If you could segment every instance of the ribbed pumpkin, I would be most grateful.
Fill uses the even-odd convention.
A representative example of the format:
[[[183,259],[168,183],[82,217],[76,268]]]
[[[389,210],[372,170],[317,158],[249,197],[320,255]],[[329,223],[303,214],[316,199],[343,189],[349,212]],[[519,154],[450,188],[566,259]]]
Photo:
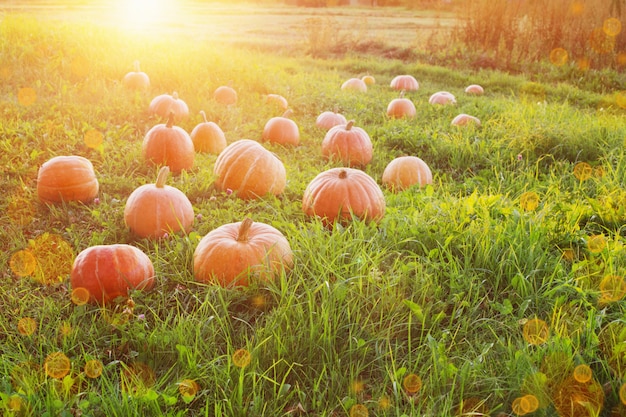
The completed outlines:
[[[172,95],[164,94],[154,97],[149,106],[149,112],[159,116],[164,119],[169,118],[171,113],[174,113],[175,117],[175,122],[181,121],[187,119],[189,116],[189,109],[186,103],[178,97],[178,95],[175,91]]]
[[[277,94],[268,94],[265,96],[265,100],[267,103],[274,104],[278,105],[281,109],[286,110],[290,107],[289,106],[287,99],[281,95]]]
[[[387,115],[393,118],[413,118],[416,114],[416,110],[415,106],[411,100],[404,97],[404,91],[402,91],[400,97],[394,99],[388,104],[387,111]]]
[[[146,184],[139,187],[132,192],[127,200],[124,212],[124,221],[133,233],[143,238],[160,238],[168,234],[176,233],[181,231],[189,232],[194,222],[194,211],[191,203],[184,193],[178,189],[166,184],[169,168],[165,165],[160,170],[155,184]]]
[[[220,86],[215,89],[213,96],[214,100],[221,104],[226,105],[233,105],[237,103],[238,97],[237,93],[232,87],[228,86]]]
[[[392,79],[390,85],[394,90],[405,91],[415,91],[419,89],[419,84],[417,80],[411,75],[398,75]]]
[[[122,84],[127,88],[133,90],[147,90],[150,86],[150,80],[147,74],[141,71],[140,68],[139,61],[134,61],[134,71],[129,72],[124,76],[122,80]]]
[[[70,276],[72,289],[83,288],[88,291],[90,303],[106,304],[118,297],[127,297],[130,290],[151,290],[154,286],[154,280],[155,274],[152,262],[148,256],[138,248],[125,244],[115,244],[111,245],[101,245],[89,247],[78,254],[74,261]]]
[[[218,155],[227,145],[226,137],[222,130],[216,123],[208,121],[204,111],[200,111],[204,121],[195,126],[190,135],[192,141],[196,152],[207,153]]]
[[[484,94],[484,90],[483,87],[477,84],[474,84],[467,86],[464,91],[468,94],[479,95],[480,95]]]
[[[99,184],[94,171],[92,163],[86,158],[79,156],[72,155],[70,156],[57,156],[50,159],[41,165],[38,172],[37,185],[37,193],[40,200],[45,203],[59,203],[63,201],[79,201],[87,203],[97,197],[99,189]]]
[[[354,126],[354,121],[350,120],[347,124],[334,126],[327,132],[322,142],[322,155],[328,159],[339,160],[345,165],[352,167],[362,167],[368,164],[372,160],[373,154],[373,146],[370,138],[366,131],[361,128]]]
[[[254,199],[269,194],[279,195],[283,192],[286,184],[286,171],[282,162],[272,153],[257,142],[249,139],[240,139],[227,146],[215,160],[214,173],[217,177],[215,184],[218,189],[225,190],[229,189],[237,192],[237,196],[244,199]]]
[[[194,150],[194,145],[188,133],[183,129],[174,125],[174,115],[171,113],[166,124],[159,124],[152,127],[147,133],[144,138],[142,146],[142,150],[144,158],[148,163],[158,165],[167,165],[173,173],[178,173],[182,170],[187,170],[193,168],[195,155]]]
[[[307,186],[304,192],[302,203],[303,210],[306,215],[320,217],[326,226],[331,226],[336,220],[345,225],[355,217],[366,221],[379,220],[384,216],[386,204],[384,196],[376,181],[363,171],[357,169],[345,168],[332,168],[317,175]]]
[[[430,96],[429,103],[435,105],[445,105],[456,104],[456,99],[453,94],[446,91],[437,92]]]
[[[480,121],[477,117],[462,113],[458,115],[452,120],[451,125],[456,126],[465,126],[472,125],[478,127],[482,126]]]
[[[365,82],[359,78],[350,78],[343,83],[341,87],[341,90],[349,90],[361,92],[366,92],[367,90],[367,86]]]
[[[300,141],[300,134],[298,126],[294,121],[289,118],[294,113],[290,110],[286,110],[282,116],[272,118],[265,124],[262,136],[263,141],[275,143],[288,146],[297,146]]]
[[[432,172],[426,163],[420,158],[413,156],[402,156],[392,160],[386,167],[383,172],[382,179],[382,183],[388,187],[391,191],[400,191],[408,188],[416,184],[422,187],[428,184],[432,184]]]
[[[347,119],[341,114],[337,112],[331,111],[324,111],[317,117],[316,122],[316,126],[328,131],[333,127],[339,125],[343,124],[347,124]]]
[[[253,221],[248,218],[241,222],[225,224],[211,231],[201,239],[194,252],[193,261],[194,276],[197,281],[217,284],[224,287],[247,286],[252,280],[271,281],[284,270],[290,270],[293,264],[293,253],[287,240],[281,232],[268,224]]]

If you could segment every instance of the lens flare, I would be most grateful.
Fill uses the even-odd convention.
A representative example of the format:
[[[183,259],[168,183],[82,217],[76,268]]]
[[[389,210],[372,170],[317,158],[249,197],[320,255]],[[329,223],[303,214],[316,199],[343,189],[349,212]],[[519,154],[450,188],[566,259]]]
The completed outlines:
[[[190,398],[195,396],[199,390],[199,386],[197,382],[193,380],[189,379],[185,379],[178,384],[179,391],[181,396]]]
[[[601,233],[597,235],[593,235],[588,238],[587,242],[587,246],[588,250],[592,253],[596,253],[596,254],[601,252],[605,249],[607,244],[606,239]]]
[[[590,381],[592,377],[592,371],[590,367],[584,364],[582,364],[575,367],[573,374],[574,379],[578,382],[585,383]]]
[[[37,262],[36,259],[30,250],[21,250],[14,253],[9,261],[10,267],[14,274],[20,277],[26,277],[31,275],[34,273],[37,266]]]
[[[69,358],[65,354],[61,352],[56,352],[47,356],[44,363],[44,368],[46,375],[52,378],[59,379],[63,378],[69,373],[71,365]]]
[[[614,37],[618,35],[621,31],[622,27],[620,20],[616,18],[608,18],[603,22],[603,26],[602,28],[604,32],[607,36]]]
[[[557,66],[561,66],[567,63],[568,59],[568,52],[563,48],[554,48],[550,53],[550,61],[553,65]]]
[[[520,207],[525,211],[533,211],[538,208],[539,202],[539,196],[534,192],[530,191],[523,193],[520,197]]]
[[[243,368],[249,365],[251,361],[251,355],[249,351],[245,349],[242,348],[235,351],[232,356],[233,364],[238,367]]]
[[[422,379],[417,375],[412,373],[405,376],[403,380],[403,386],[406,391],[410,394],[414,394],[420,391],[422,387]]]
[[[97,130],[93,129],[95,130],[90,130],[85,133],[84,138],[84,142],[89,148],[96,149],[100,147],[103,143],[103,134]]]
[[[350,408],[350,412],[349,413],[350,417],[368,417],[369,413],[368,408],[361,404],[355,404]]]
[[[86,376],[93,379],[100,377],[102,373],[103,369],[103,365],[101,361],[97,360],[90,360],[85,363],[84,370]]]
[[[28,317],[24,317],[19,320],[17,326],[18,331],[21,335],[26,336],[30,336],[36,331],[37,327],[37,322],[32,318]]]
[[[609,303],[618,301],[622,299],[626,294],[626,282],[622,276],[612,275],[606,275],[600,283],[600,292],[601,290],[600,302]]]
[[[573,175],[580,181],[584,181],[592,177],[593,173],[593,168],[586,162],[578,162],[574,167],[573,171]]]
[[[71,296],[71,300],[75,305],[80,306],[84,305],[88,302],[90,298],[90,294],[88,290],[86,288],[82,287],[77,287],[72,290]]]
[[[528,320],[523,327],[523,334],[524,340],[528,343],[532,345],[540,345],[546,343],[550,335],[549,328],[546,322],[537,318]]]

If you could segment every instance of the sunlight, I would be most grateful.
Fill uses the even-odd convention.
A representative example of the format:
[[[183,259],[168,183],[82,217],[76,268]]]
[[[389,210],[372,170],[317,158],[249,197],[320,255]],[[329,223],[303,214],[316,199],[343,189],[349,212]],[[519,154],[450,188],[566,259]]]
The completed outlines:
[[[145,29],[156,25],[171,17],[171,12],[174,10],[175,0],[117,0],[115,9],[116,19],[120,26],[131,29]]]

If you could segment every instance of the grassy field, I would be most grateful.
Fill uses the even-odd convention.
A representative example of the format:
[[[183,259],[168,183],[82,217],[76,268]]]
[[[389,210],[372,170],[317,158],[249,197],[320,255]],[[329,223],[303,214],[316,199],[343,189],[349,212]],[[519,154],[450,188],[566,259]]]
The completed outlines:
[[[94,8],[6,10],[0,25],[0,159],[2,192],[0,226],[0,408],[3,415],[28,416],[367,416],[499,416],[517,415],[581,417],[626,415],[626,303],[624,225],[626,221],[624,93],[613,87],[623,82],[623,74],[544,64],[542,74],[514,74],[436,66],[409,55],[434,28],[451,26],[454,17],[443,12],[365,9],[232,8],[203,6],[184,25],[178,17],[162,27],[159,20],[119,24]],[[201,121],[200,110],[221,127],[229,143],[244,138],[260,141],[265,122],[284,111],[265,100],[267,93],[282,94],[288,101],[301,134],[299,147],[263,143],[284,162],[288,183],[283,194],[246,201],[215,187],[215,155],[196,153],[194,168],[168,179],[192,202],[195,218],[191,232],[160,239],[138,239],[124,223],[124,203],[135,188],[155,181],[158,168],[144,163],[141,147],[145,133],[162,120],[147,111],[153,96],[176,91],[189,106],[191,116],[178,124],[188,132]],[[320,146],[325,132],[314,124],[320,112],[336,109],[367,131],[373,142],[374,158],[363,170],[380,184],[384,167],[396,156],[415,155],[427,162],[433,173],[433,185],[396,192],[383,188],[387,212],[379,222],[355,221],[329,228],[302,213],[302,196],[307,185],[319,172],[342,164],[323,159]],[[228,289],[194,281],[192,257],[200,239],[218,226],[248,218],[271,225],[284,233],[294,253],[294,266],[275,281]],[[74,257],[89,246],[118,243],[135,245],[150,257],[156,272],[156,288],[103,307],[73,302],[69,276]],[[87,203],[42,204],[36,196],[38,167],[56,155],[80,155],[92,161],[101,187],[97,198]],[[410,73],[420,81],[420,90],[406,93],[418,110],[414,119],[392,119],[386,115],[387,104],[399,94],[388,86],[393,76]],[[146,92],[127,91],[120,83],[137,59],[152,83]],[[345,79],[372,74],[377,81],[363,93],[340,90]],[[239,92],[236,106],[223,106],[213,99],[213,90],[229,83]],[[440,89],[455,94],[457,105],[433,106],[427,100]],[[461,112],[479,117],[482,127],[451,127],[451,120]],[[483,96],[466,95],[465,86],[476,83],[486,88]],[[36,260],[35,268],[27,271],[18,260],[26,254]],[[86,133],[100,131],[103,143],[85,143]],[[69,369],[54,367],[53,359],[69,359]]]

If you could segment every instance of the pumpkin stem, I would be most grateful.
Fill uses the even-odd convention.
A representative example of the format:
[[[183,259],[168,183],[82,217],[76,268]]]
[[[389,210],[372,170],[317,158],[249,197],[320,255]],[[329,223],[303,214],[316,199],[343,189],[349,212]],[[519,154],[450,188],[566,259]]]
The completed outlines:
[[[282,117],[285,118],[291,118],[289,117],[293,114],[293,110],[292,109],[288,109],[283,113]]]
[[[166,126],[168,128],[172,128],[174,124],[175,118],[175,113],[172,111],[170,111],[167,121]]]
[[[339,179],[346,179],[348,175],[347,171],[345,169],[341,169],[338,175]]]
[[[155,185],[158,188],[163,188],[165,185],[167,178],[169,174],[170,170],[168,166],[163,166],[159,171],[157,177],[157,179]]]
[[[199,113],[202,115],[204,122],[204,123],[208,123],[207,116],[206,118],[206,114],[202,109]]]
[[[248,218],[245,218],[241,223],[238,233],[237,241],[240,242],[246,242],[248,241],[248,237],[249,231],[253,223],[254,223],[252,219]]]
[[[139,60],[135,60],[134,63],[134,68],[135,72],[140,72],[140,64]]]
[[[351,130],[351,129],[354,125],[355,121],[354,120],[350,120],[347,124],[345,130]]]
[[[403,90],[405,89],[401,90],[400,94],[400,98],[403,98],[405,95],[405,90]]]

